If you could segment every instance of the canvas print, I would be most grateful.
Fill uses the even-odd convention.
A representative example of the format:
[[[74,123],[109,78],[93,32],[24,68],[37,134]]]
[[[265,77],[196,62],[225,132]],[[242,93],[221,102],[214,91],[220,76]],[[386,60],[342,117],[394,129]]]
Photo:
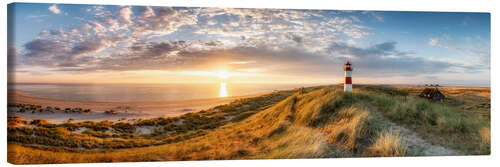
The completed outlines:
[[[335,10],[180,7],[176,6],[145,6],[30,3],[13,3],[8,5],[8,127],[7,160],[14,164],[41,164],[162,161],[319,158],[490,155],[490,14],[478,12],[347,11]]]

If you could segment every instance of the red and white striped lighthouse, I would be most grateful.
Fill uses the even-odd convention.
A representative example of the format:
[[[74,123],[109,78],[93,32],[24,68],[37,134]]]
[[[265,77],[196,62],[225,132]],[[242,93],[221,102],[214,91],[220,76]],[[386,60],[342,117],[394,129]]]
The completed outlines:
[[[348,63],[346,63],[344,68],[345,74],[344,91],[345,92],[352,92],[352,81],[351,74],[352,70],[351,65],[349,61],[346,62]]]

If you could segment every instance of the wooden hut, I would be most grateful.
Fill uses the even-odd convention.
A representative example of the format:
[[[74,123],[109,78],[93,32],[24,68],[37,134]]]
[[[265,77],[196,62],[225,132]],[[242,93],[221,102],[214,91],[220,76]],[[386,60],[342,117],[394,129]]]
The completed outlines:
[[[433,88],[426,88],[421,92],[419,96],[425,98],[436,101],[440,101],[443,102],[445,98],[444,94],[443,94],[439,91],[437,87]]]

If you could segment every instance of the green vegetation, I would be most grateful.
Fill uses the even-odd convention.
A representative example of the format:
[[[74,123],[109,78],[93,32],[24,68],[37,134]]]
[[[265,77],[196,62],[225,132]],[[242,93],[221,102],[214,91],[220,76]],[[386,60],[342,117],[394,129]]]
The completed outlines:
[[[9,103],[8,105],[9,111],[13,111],[22,113],[29,112],[35,113],[38,112],[42,113],[44,112],[48,112],[53,113],[58,112],[73,113],[88,113],[92,112],[91,109],[73,108],[66,108],[63,110],[62,111],[60,107],[47,106],[44,108],[40,105],[31,104],[17,103]]]
[[[489,128],[489,119],[481,119],[480,117],[470,116],[467,113],[471,111],[465,111],[453,106],[431,101],[416,97],[411,97],[406,101],[396,96],[394,97],[387,94],[378,94],[371,92],[371,89],[363,89],[356,96],[363,99],[368,102],[374,104],[379,112],[392,121],[405,126],[415,131],[428,140],[435,144],[444,146],[450,148],[456,149],[468,154],[489,154],[489,148],[485,149],[480,148],[490,147],[481,143],[481,138],[480,129],[485,128]]]
[[[177,117],[145,119],[139,119],[130,123],[105,121],[97,122],[68,122],[60,124],[53,124],[39,120],[31,124],[36,126],[13,126],[26,124],[19,118],[9,118],[8,141],[8,161],[16,164],[35,163],[115,162],[174,160],[239,159],[272,158],[358,157],[420,155],[408,149],[398,132],[391,130],[389,120],[416,132],[426,140],[438,145],[458,150],[466,154],[490,154],[490,136],[489,119],[474,116],[470,111],[465,111],[459,106],[448,103],[437,103],[416,97],[413,89],[398,89],[385,86],[357,86],[353,93],[345,93],[337,86],[323,86],[275,92],[258,97],[238,100],[231,103],[194,113],[188,113]]]

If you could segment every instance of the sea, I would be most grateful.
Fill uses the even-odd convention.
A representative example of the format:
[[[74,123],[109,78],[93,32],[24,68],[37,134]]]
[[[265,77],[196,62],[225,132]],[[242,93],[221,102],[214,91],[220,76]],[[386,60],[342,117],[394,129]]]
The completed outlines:
[[[239,96],[256,94],[268,92],[276,90],[283,90],[304,87],[313,86],[316,84],[248,84],[219,82],[221,83],[193,84],[86,84],[64,83],[8,83],[8,91],[13,90],[27,94],[32,96],[64,100],[77,101],[108,102],[127,102],[158,101],[170,101],[213,98],[235,96]]]

